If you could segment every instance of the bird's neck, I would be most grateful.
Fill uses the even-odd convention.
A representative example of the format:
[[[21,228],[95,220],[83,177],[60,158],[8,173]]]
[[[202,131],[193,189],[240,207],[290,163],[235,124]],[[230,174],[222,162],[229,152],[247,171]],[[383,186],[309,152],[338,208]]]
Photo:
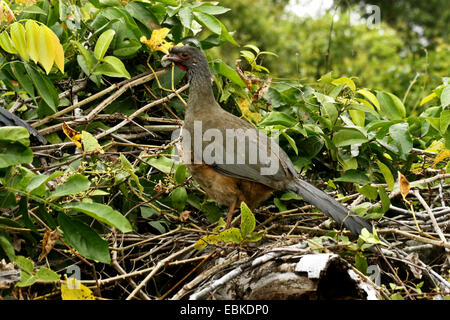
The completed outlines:
[[[202,68],[193,71],[189,70],[188,72],[189,80],[189,90],[188,107],[194,111],[207,111],[207,109],[215,108],[219,107],[215,99],[212,88],[212,76],[207,65]]]

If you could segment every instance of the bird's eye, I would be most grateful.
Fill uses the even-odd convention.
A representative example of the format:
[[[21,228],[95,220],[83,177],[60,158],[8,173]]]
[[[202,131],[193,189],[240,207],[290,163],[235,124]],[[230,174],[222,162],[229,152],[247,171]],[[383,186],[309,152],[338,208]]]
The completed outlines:
[[[188,56],[188,54],[186,53],[181,53],[181,57],[183,58],[187,58]]]

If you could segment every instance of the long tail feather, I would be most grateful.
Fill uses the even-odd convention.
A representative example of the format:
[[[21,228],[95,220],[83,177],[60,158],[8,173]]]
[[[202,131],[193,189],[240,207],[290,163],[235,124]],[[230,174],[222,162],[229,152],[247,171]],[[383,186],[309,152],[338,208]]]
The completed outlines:
[[[298,179],[296,181],[291,183],[286,186],[288,190],[299,195],[309,203],[313,205],[340,224],[340,225],[345,227],[355,234],[360,234],[362,229],[367,228],[370,232],[372,228],[369,222],[352,212],[334,199],[312,185],[302,180]]]

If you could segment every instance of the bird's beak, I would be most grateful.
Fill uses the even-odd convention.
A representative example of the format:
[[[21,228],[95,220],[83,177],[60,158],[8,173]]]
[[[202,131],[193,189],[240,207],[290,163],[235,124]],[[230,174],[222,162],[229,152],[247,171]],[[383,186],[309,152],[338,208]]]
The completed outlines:
[[[170,53],[162,57],[161,62],[163,63],[174,62],[176,63],[181,61],[181,60],[176,54],[172,54]]]

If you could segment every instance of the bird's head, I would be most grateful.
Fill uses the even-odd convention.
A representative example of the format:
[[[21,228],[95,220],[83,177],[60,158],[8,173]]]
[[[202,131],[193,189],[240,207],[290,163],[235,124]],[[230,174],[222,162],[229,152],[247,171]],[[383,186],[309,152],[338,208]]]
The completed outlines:
[[[200,50],[195,47],[189,46],[177,46],[172,48],[167,55],[164,56],[161,61],[163,64],[168,62],[172,62],[180,68],[184,70],[192,71],[192,69],[196,69],[196,67],[200,67],[209,66],[205,56]]]

